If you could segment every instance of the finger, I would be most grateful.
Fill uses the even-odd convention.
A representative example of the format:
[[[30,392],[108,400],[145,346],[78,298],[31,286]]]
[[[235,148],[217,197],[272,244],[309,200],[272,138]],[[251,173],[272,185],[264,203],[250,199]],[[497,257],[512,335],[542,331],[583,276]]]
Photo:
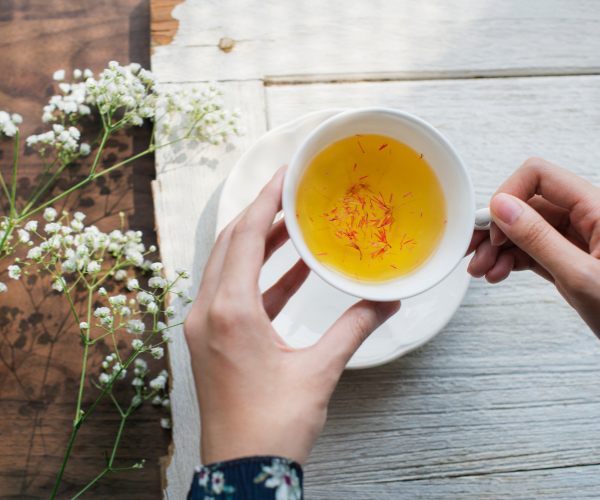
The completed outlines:
[[[490,241],[493,246],[501,246],[507,242],[508,238],[498,227],[494,222],[490,222]]]
[[[501,185],[495,194],[506,193],[528,202],[536,193],[557,206],[568,210],[571,214],[571,220],[578,225],[583,236],[590,245],[590,253],[600,250],[600,227],[597,223],[600,218],[600,205],[598,201],[600,197],[600,189],[569,171],[538,158],[530,158],[522,166]]]
[[[265,243],[266,237],[273,223],[275,216],[280,211],[282,187],[286,167],[281,167],[249,207],[247,211],[233,229],[224,262],[220,285],[228,289],[228,294],[234,294],[243,298],[247,298],[257,290],[256,286],[265,255]]]
[[[566,227],[570,225],[570,210],[558,206],[540,196],[537,195],[526,202],[537,212],[551,225],[556,228],[562,227]]]
[[[488,282],[492,284],[498,283],[504,280],[509,276],[511,272],[516,271],[530,270],[534,272],[554,284],[554,279],[550,273],[521,249],[517,247],[514,247],[509,249],[501,251],[493,267],[486,273],[485,277]]]
[[[400,301],[386,302],[376,302],[361,300],[347,310],[311,349],[321,359],[323,363],[329,365],[333,364],[336,369],[341,372],[355,352],[369,335],[392,316],[397,313],[400,308]]]
[[[231,222],[219,233],[204,270],[200,287],[195,303],[203,303],[207,297],[211,297],[214,293],[218,285],[220,276],[234,226],[242,219],[248,208],[246,208]]]
[[[481,278],[494,266],[497,257],[500,251],[500,248],[492,245],[490,239],[486,238],[478,247],[468,266],[467,271],[470,275],[476,278]]]
[[[472,238],[467,251],[465,257],[471,254],[488,235],[488,230],[474,230]]]
[[[285,224],[285,220],[281,219],[272,225],[271,229],[270,229],[265,242],[265,248],[263,264],[267,262],[272,255],[276,251],[290,238]]]
[[[283,275],[276,283],[263,293],[262,297],[264,309],[272,322],[275,319],[290,299],[298,290],[306,280],[310,273],[310,268],[300,258],[294,266]]]
[[[574,271],[574,264],[590,257],[587,254],[569,242],[538,213],[526,203],[513,196],[504,193],[500,193],[492,198],[490,206],[492,216],[499,227],[515,245],[522,249],[549,272],[557,280],[566,277]]]

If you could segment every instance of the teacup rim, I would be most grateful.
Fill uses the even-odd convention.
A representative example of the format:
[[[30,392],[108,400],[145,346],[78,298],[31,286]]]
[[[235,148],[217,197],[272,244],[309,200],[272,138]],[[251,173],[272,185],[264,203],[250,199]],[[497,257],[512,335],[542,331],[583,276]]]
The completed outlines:
[[[282,207],[285,214],[295,213],[295,207],[290,203],[295,202],[297,184],[292,183],[292,175],[295,170],[302,167],[298,159],[323,131],[349,115],[357,115],[371,113],[379,113],[404,118],[428,131],[438,140],[461,168],[468,186],[471,226],[472,228],[475,220],[475,209],[474,188],[468,171],[462,159],[454,147],[442,133],[423,119],[408,112],[391,108],[377,107],[360,107],[362,108],[347,109],[327,119],[313,130],[302,142],[294,154],[288,166],[284,180],[282,198]],[[356,297],[374,301],[389,301],[409,298],[420,294],[432,288],[441,282],[460,264],[468,248],[469,241],[465,241],[461,256],[439,276],[434,283],[424,286],[414,293],[406,293],[394,294],[393,290],[401,291],[402,287],[380,286],[384,284],[391,285],[390,281],[371,284],[367,282],[363,283],[353,281],[334,272],[318,261],[306,244],[298,223],[295,217],[285,217],[285,222],[291,241],[302,259],[320,278],[335,288],[343,292]],[[382,294],[384,287],[389,293]],[[321,150],[330,145],[326,144]]]

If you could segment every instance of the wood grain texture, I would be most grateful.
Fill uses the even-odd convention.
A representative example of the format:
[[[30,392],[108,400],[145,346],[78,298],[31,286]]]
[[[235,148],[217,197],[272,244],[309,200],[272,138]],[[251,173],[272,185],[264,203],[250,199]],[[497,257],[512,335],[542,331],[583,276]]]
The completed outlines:
[[[31,276],[16,282],[6,277],[7,260],[2,262],[0,277],[10,288],[0,299],[0,499],[48,499],[62,461],[72,430],[83,349],[66,298],[50,289],[50,276]],[[19,194],[26,197],[43,168],[38,155],[24,147],[24,139],[31,134],[46,131],[50,126],[41,122],[42,107],[58,89],[51,76],[55,70],[91,69],[98,74],[112,59],[126,65],[130,61],[149,66],[149,5],[147,0],[57,0],[52,2],[30,0],[0,2],[0,109],[22,114]],[[149,155],[87,186],[54,208],[87,213],[86,224],[96,224],[103,232],[120,226],[119,210],[126,213],[126,227],[143,231],[145,245],[156,244],[150,183],[154,176],[154,157]],[[90,491],[89,498],[126,500],[162,498],[158,458],[166,454],[171,433],[160,428],[159,419],[166,413],[146,404],[128,420],[118,453],[119,466],[128,466],[142,458],[146,459],[145,469],[110,475]],[[70,498],[96,476],[103,466],[103,450],[111,448],[118,429],[117,412],[112,403],[105,400],[97,408],[77,438],[58,498]],[[99,168],[103,169],[143,151],[150,141],[151,127],[130,129],[110,140]],[[82,179],[92,165],[89,158],[70,167],[56,184],[53,193],[58,194]],[[97,377],[103,357],[113,350],[102,341],[91,350],[89,373]],[[0,168],[9,180],[12,167],[12,141],[2,140],[0,144]],[[129,401],[132,396],[129,380],[116,393],[119,401]],[[96,389],[88,383],[83,404],[87,409],[97,396]],[[151,363],[152,371],[158,371],[166,367],[165,359]],[[0,216],[5,214],[6,200],[0,196]],[[85,129],[97,132],[97,126],[85,120]]]
[[[218,199],[223,183],[229,172],[244,151],[266,131],[266,116],[263,83],[258,81],[230,82],[223,84],[225,104],[228,109],[239,107],[248,130],[246,135],[219,146],[206,145],[196,142],[180,143],[174,147],[158,150],[156,156],[156,179],[153,186],[160,250],[167,277],[171,279],[175,278],[175,267],[184,267],[192,271],[192,279],[186,284],[193,298],[197,293],[205,263],[211,251],[214,239]],[[164,493],[168,500],[184,499],[187,494],[195,465],[200,464],[199,447],[199,414],[187,345],[180,326],[174,334],[175,340],[169,346],[169,356],[172,373],[171,399],[173,415],[177,415],[173,423],[173,448],[167,473],[167,486]],[[183,321],[188,308],[184,308],[176,301],[176,313],[171,322],[177,323]]]
[[[590,471],[600,463],[600,455],[593,437],[600,434],[597,416],[600,400],[600,343],[551,286],[532,274],[518,274],[496,287],[475,279],[461,308],[439,337],[424,347],[395,362],[373,370],[345,373],[332,399],[327,425],[306,467],[306,498],[527,498],[574,498],[568,486],[582,488],[581,498],[596,498],[600,483]],[[327,107],[387,106],[414,113],[437,127],[457,149],[470,169],[480,207],[486,204],[497,186],[529,156],[537,155],[564,166],[600,186],[599,151],[600,76],[452,81],[369,83],[268,87],[267,94],[270,128],[310,111]],[[548,482],[543,478],[556,475],[548,469],[562,469],[557,478]]]
[[[426,346],[393,363],[370,370],[345,373],[331,401],[328,422],[306,468],[306,497],[327,499],[374,498],[562,498],[573,498],[569,485],[581,488],[581,498],[592,498],[600,488],[600,480],[592,472],[600,463],[600,454],[593,438],[600,433],[596,416],[600,408],[600,344],[549,283],[524,272],[495,287],[475,279],[462,306],[442,334]],[[484,205],[498,185],[527,157],[537,154],[566,167],[600,186],[600,172],[597,167],[600,101],[600,76],[544,78],[278,86],[266,88],[269,129],[307,112],[328,107],[383,106],[399,108],[416,114],[440,129],[456,147],[471,171],[479,205]],[[176,441],[181,426],[190,442],[197,440],[197,431],[190,439],[190,417],[198,420],[185,347],[181,344],[170,354],[175,375],[182,374],[173,391]],[[199,232],[202,225],[185,227],[183,240],[161,247],[165,264],[173,253],[191,258],[190,234],[195,234],[198,255],[208,255],[211,231]],[[217,194],[197,200],[198,181],[180,179],[157,198],[172,203],[177,198],[216,206]],[[157,200],[157,214],[171,214],[171,218],[158,221],[159,231],[181,231],[182,221],[176,208],[162,207]],[[189,474],[181,474],[182,466],[170,465],[169,492],[182,491],[188,486]],[[193,460],[197,460],[197,448],[179,448]],[[261,122],[260,108],[245,123]],[[215,173],[201,170],[200,175],[209,180]],[[190,291],[198,289],[199,273]],[[168,183],[158,175],[163,191]],[[219,167],[232,167],[223,159]]]
[[[178,30],[179,22],[173,18],[171,14],[175,6],[181,3],[184,0],[150,0],[150,7],[151,17],[150,21],[151,33],[151,46],[170,44]]]
[[[179,30],[171,44],[155,48],[153,67],[161,81],[181,82],[275,78],[287,82],[309,77],[336,79],[340,74],[354,79],[376,74],[378,79],[393,78],[398,73],[448,72],[513,70],[550,71],[567,68],[583,71],[600,69],[600,38],[597,34],[600,17],[600,3],[588,0],[511,0],[500,2],[469,0],[395,1],[351,2],[308,0],[301,2],[218,0],[188,0],[174,9],[172,16],[180,22]],[[235,40],[235,46],[228,54],[218,49],[219,40],[224,37]]]

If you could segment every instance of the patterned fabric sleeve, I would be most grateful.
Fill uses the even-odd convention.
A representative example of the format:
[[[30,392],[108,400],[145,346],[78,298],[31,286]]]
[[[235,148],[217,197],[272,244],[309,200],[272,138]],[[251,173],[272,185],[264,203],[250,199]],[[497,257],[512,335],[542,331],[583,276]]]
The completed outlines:
[[[197,467],[188,496],[188,500],[302,500],[302,469],[299,464],[291,460],[274,457],[249,457],[230,461],[220,462],[205,466]]]

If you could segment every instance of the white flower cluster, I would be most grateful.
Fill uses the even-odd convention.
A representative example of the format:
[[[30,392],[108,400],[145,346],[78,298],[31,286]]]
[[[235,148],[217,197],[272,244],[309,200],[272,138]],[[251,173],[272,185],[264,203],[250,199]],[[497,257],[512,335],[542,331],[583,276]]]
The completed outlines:
[[[93,77],[92,71],[87,69],[83,72],[77,68],[73,73],[74,82],[69,84],[64,82],[65,76],[65,70],[60,70],[56,71],[53,76],[54,80],[59,81],[59,87],[62,93],[51,98],[48,105],[43,108],[44,112],[42,116],[42,122],[48,122],[55,121],[66,116],[72,120],[76,114],[83,115],[87,115],[91,113],[91,109],[86,103],[90,102],[84,81],[78,82],[83,77],[88,78]]]
[[[27,138],[27,145],[31,147],[36,146],[42,149],[46,146],[55,146],[57,150],[58,154],[66,154],[70,155],[75,153],[79,149],[80,154],[85,156],[90,154],[91,148],[87,143],[78,144],[81,135],[79,129],[73,126],[66,128],[62,125],[58,124],[53,124],[53,130],[37,135],[32,135]]]
[[[197,137],[206,139],[216,145],[231,135],[243,135],[246,131],[237,123],[241,113],[236,108],[233,112],[223,109],[222,91],[212,82],[206,90],[196,87],[181,89],[167,89],[159,86],[155,87],[157,96],[154,113],[159,135],[167,135],[185,132],[191,137]]]
[[[127,375],[127,371],[118,360],[116,353],[112,353],[106,357],[102,364],[102,368],[106,371],[100,374],[99,379],[100,384],[104,386],[109,384],[112,380],[116,378],[120,380],[124,379]]]
[[[17,125],[21,124],[23,120],[22,116],[16,113],[11,115],[5,111],[0,111],[0,135],[4,134],[9,137],[14,136],[18,129]]]

